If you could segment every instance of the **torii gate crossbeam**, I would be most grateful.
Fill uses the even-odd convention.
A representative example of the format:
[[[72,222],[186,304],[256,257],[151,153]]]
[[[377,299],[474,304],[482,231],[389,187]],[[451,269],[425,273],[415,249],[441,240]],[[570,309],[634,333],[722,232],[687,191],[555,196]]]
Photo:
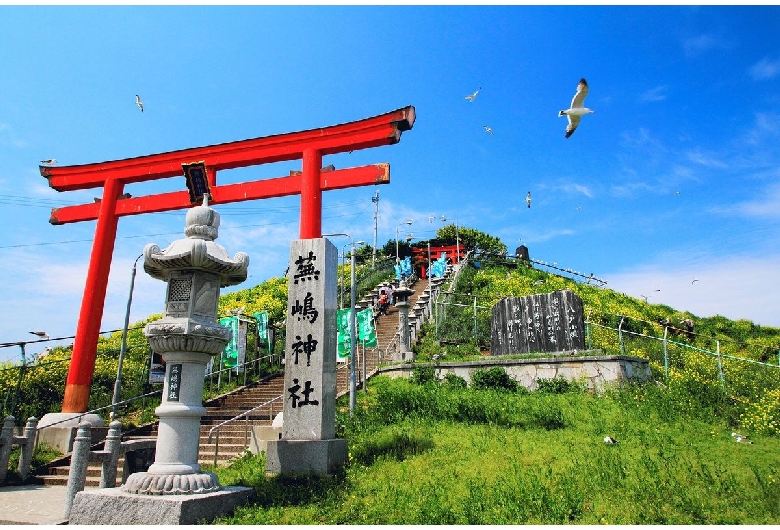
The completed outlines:
[[[322,156],[398,143],[403,132],[411,129],[415,120],[415,108],[409,106],[382,115],[328,127],[107,162],[69,166],[40,166],[40,172],[57,192],[103,187],[103,196],[99,202],[52,209],[50,221],[53,225],[93,220],[97,222],[63,402],[62,412],[87,412],[91,384],[110,268],[119,217],[192,207],[189,192],[183,191],[125,198],[123,194],[125,184],[182,176],[184,163],[204,162],[212,205],[301,194],[300,239],[321,238],[322,191],[389,183],[389,163],[326,171],[322,166]],[[217,171],[297,159],[302,159],[302,171],[291,171],[289,176],[218,186],[216,177]]]

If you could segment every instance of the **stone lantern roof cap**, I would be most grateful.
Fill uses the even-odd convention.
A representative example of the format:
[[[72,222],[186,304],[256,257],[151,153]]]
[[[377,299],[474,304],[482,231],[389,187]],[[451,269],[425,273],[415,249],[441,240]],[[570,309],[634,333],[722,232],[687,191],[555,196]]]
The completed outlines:
[[[152,277],[166,281],[172,271],[189,270],[198,270],[215,273],[220,276],[220,286],[225,287],[238,284],[246,280],[249,261],[248,255],[240,251],[231,259],[224,248],[213,240],[217,238],[220,221],[219,213],[208,206],[208,198],[204,195],[204,203],[189,210],[186,215],[185,239],[176,240],[163,250],[156,244],[147,244],[144,250],[144,270]]]

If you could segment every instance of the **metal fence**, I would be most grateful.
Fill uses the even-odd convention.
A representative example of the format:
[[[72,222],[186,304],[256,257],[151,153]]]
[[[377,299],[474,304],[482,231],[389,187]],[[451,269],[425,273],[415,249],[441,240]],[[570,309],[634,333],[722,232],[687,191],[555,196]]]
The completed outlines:
[[[649,359],[657,374],[666,381],[676,376],[683,377],[689,382],[697,381],[705,385],[716,384],[727,395],[738,401],[749,401],[761,398],[768,390],[780,388],[780,353],[777,362],[765,362],[724,351],[739,351],[759,357],[766,357],[768,352],[758,353],[756,349],[770,350],[773,358],[776,351],[770,347],[741,343],[728,339],[690,335],[686,337],[683,330],[670,326],[663,326],[663,331],[656,335],[623,329],[624,317],[616,328],[585,320],[587,347],[602,349],[605,353],[631,355]],[[702,342],[712,349],[701,347]],[[695,340],[698,344],[690,344]]]

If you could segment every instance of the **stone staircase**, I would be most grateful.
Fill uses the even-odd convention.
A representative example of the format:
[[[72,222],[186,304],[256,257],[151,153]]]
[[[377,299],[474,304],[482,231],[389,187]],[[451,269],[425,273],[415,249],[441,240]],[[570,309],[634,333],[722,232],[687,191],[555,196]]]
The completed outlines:
[[[255,426],[270,426],[274,418],[283,409],[284,373],[280,372],[213,399],[205,404],[206,413],[201,420],[199,458],[199,465],[225,465],[249,445],[251,428]],[[398,309],[391,305],[386,316],[375,313],[377,346],[365,350],[365,369],[368,379],[374,374],[379,363],[389,361],[387,350],[397,338],[398,322]],[[35,476],[45,484],[66,485],[69,471],[69,455],[51,463]],[[349,394],[349,363],[337,363],[337,397]],[[428,285],[428,280],[417,280],[410,288],[414,291],[409,300],[413,307],[410,311],[410,325],[419,318],[415,306]],[[123,437],[123,441],[127,439],[157,437],[157,422],[126,433]],[[89,466],[86,487],[99,487],[101,464],[92,462]],[[363,352],[361,348],[356,358],[356,390],[363,389]],[[371,307],[378,296],[378,287],[355,305],[359,310]],[[124,457],[118,462],[117,485],[121,485]],[[222,423],[251,410],[249,414],[243,418],[227,423],[216,429]],[[416,327],[412,326],[412,334],[414,338]]]

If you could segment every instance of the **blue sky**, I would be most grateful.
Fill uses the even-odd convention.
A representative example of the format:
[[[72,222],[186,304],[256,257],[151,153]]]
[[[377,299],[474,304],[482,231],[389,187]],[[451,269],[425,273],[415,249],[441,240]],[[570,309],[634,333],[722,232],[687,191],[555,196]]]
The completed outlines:
[[[74,335],[95,222],[55,226],[48,223],[51,207],[91,202],[102,190],[60,193],[50,189],[38,170],[39,161],[55,157],[61,165],[92,163],[334,125],[414,105],[418,119],[399,144],[324,158],[339,168],[390,162],[391,184],[324,193],[323,233],[347,232],[357,240],[373,242],[373,194],[380,191],[378,245],[394,238],[399,222],[417,238],[431,238],[442,222],[427,219],[442,216],[499,237],[512,250],[525,243],[532,258],[603,278],[610,288],[703,316],[720,315],[780,327],[780,245],[780,90],[780,11],[779,7],[611,6],[240,6],[0,7],[0,221],[3,227],[0,248],[0,343],[34,338],[28,331],[44,330],[54,337]],[[298,197],[216,206],[223,219],[218,241],[231,254],[248,252],[251,262],[247,287],[284,273],[291,239],[298,238]],[[183,236],[184,211],[120,218],[102,330],[122,327],[133,262],[148,242],[164,246]],[[165,286],[138,269],[130,322],[162,310]],[[585,105],[593,109],[570,139],[564,139],[566,119],[556,114],[569,104],[581,76],[591,85]],[[220,184],[287,175],[300,161],[221,172]],[[128,186],[133,196],[184,189],[183,178]],[[17,348],[0,349],[0,359],[18,358]],[[134,104],[135,93],[145,102],[143,114]],[[473,103],[464,97],[482,87]],[[530,210],[524,200],[529,190],[533,198]],[[348,239],[333,239],[340,251]]]

